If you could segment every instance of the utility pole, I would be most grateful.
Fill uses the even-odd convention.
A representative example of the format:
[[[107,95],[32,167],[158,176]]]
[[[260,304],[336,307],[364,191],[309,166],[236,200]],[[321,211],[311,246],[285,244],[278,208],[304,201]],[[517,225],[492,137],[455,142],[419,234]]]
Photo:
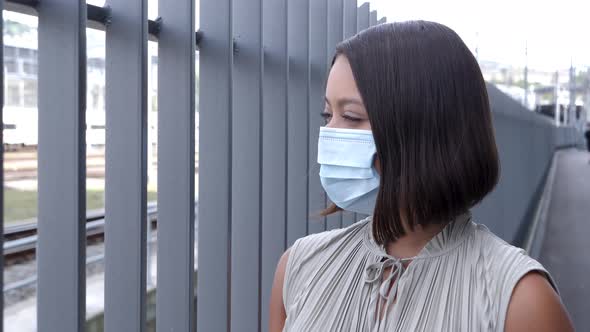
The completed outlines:
[[[559,71],[555,71],[555,86],[554,93],[555,113],[554,111],[555,118],[555,122],[556,126],[559,126],[560,122],[560,116],[559,97]]]
[[[479,64],[479,33],[477,30],[476,34],[476,38],[475,53],[476,59]]]
[[[525,41],[524,46],[524,108],[525,106],[528,110],[529,108],[529,77],[528,56],[528,41]]]
[[[569,76],[569,103],[568,110],[566,113],[565,119],[565,123],[567,126],[571,122],[571,117],[574,115],[575,109],[576,92],[575,91],[576,86],[575,77],[575,69],[573,65],[573,60],[571,57],[571,62]]]

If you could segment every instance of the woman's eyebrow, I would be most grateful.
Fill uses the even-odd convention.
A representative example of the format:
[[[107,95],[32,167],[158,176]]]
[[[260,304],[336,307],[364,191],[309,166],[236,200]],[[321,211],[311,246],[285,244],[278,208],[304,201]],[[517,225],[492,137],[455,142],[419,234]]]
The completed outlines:
[[[356,104],[360,106],[363,106],[362,102],[359,100],[355,98],[349,98],[345,97],[337,100],[337,105],[340,107],[342,107],[347,104]],[[327,97],[324,97],[325,100],[328,105],[332,106]]]

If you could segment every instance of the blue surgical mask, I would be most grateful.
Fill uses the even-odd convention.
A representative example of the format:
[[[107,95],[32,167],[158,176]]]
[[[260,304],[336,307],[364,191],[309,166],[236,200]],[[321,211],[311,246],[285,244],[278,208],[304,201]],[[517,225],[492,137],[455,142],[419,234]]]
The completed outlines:
[[[320,166],[320,177],[323,188],[332,202],[344,210],[371,215],[374,209],[380,181],[379,176],[373,165],[373,161],[376,150],[371,130],[320,127],[318,146],[318,162]]]

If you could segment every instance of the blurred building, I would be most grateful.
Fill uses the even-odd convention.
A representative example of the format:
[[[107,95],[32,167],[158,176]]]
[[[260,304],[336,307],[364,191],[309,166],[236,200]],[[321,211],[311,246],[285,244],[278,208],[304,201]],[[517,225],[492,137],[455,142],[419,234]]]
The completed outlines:
[[[551,71],[532,68],[526,68],[526,80],[525,76],[525,68],[481,59],[479,63],[485,80],[497,86],[500,90],[519,102],[529,110],[539,112],[547,116],[553,117],[559,125],[569,125],[577,127],[583,127],[585,122],[590,122],[590,113],[587,105],[590,105],[590,69],[582,70],[577,70],[573,68]]]
[[[37,144],[37,119],[38,111],[37,104],[38,96],[37,79],[38,71],[37,26],[36,17],[33,21],[30,16],[8,12],[5,16],[4,51],[5,103],[3,116],[4,126],[4,143],[9,146],[14,147],[26,145],[33,146]],[[104,146],[105,142],[105,45],[104,32],[91,29],[87,29],[87,53],[86,140],[89,147]],[[152,82],[157,82],[157,56],[154,45],[150,45],[150,66],[148,72],[149,97],[148,106],[149,111],[156,111],[157,101],[156,96],[157,86]],[[151,141],[155,142],[157,129],[157,117],[155,112],[148,112],[150,128],[149,133]]]

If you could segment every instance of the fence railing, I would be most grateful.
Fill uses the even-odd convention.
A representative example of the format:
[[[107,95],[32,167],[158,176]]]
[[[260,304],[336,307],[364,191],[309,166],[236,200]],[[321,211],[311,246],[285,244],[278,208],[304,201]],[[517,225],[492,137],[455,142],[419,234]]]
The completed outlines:
[[[266,330],[269,295],[275,267],[281,253],[298,238],[307,234],[350,224],[357,219],[353,214],[314,219],[308,217],[326,206],[326,198],[318,182],[315,152],[328,63],[337,42],[379,22],[367,2],[358,8],[355,0],[318,0],[296,1],[205,0],[200,2],[201,31],[195,32],[195,0],[159,0],[159,19],[147,20],[147,0],[109,0],[104,8],[65,0],[7,0],[6,9],[39,16],[38,184],[37,293],[37,328],[41,331],[81,331],[85,329],[86,169],[85,117],[86,103],[86,26],[106,31],[106,69],[105,300],[104,327],[106,331],[145,331],[146,322],[147,50],[147,40],[158,40],[158,280],[156,324],[158,330],[243,331]],[[199,215],[198,250],[199,256],[198,311],[194,304],[194,249],[195,59],[196,46],[200,46]]]
[[[551,119],[526,109],[518,102],[503,93],[492,84],[488,84],[488,93],[490,101],[494,125],[496,142],[498,147],[501,167],[500,181],[496,187],[479,205],[474,208],[474,215],[478,222],[484,223],[496,234],[512,244],[521,245],[531,221],[550,166],[555,149],[576,145],[577,140],[576,131],[573,127],[556,127]]]

